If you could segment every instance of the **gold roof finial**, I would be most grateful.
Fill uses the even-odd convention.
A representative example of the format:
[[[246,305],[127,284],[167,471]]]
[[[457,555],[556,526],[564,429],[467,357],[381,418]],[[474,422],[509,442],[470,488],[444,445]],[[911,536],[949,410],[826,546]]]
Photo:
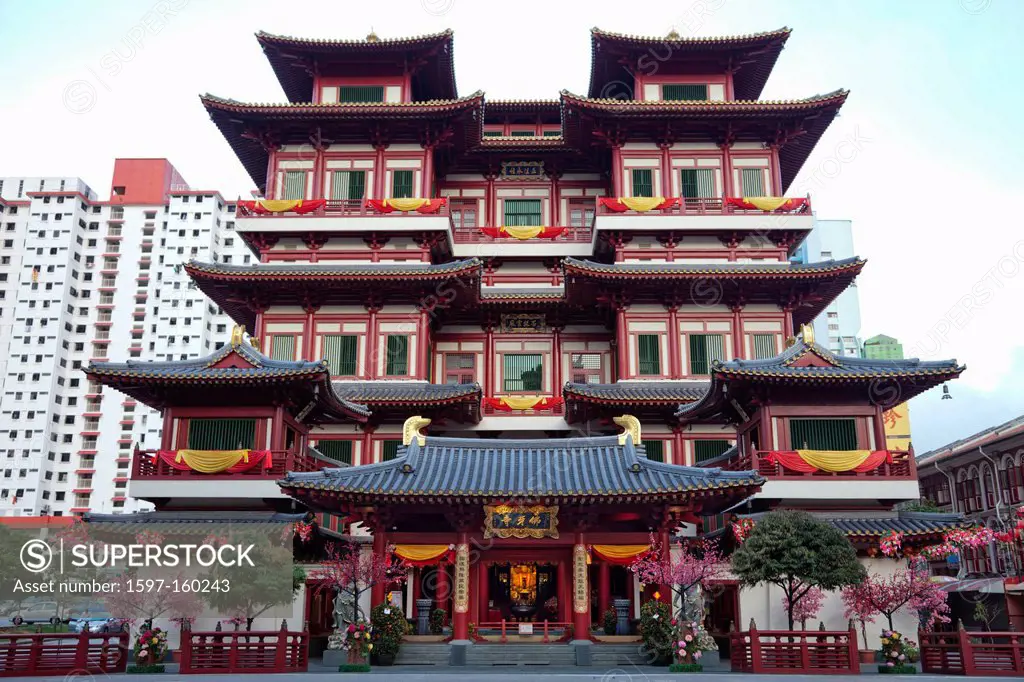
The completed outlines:
[[[375,32],[371,26],[371,31],[366,37],[366,42],[379,42],[380,40],[379,36]]]
[[[405,422],[403,428],[403,446],[409,446],[415,437],[418,444],[422,447],[426,445],[425,437],[420,430],[431,424],[431,419],[420,416],[411,416]]]
[[[242,345],[246,329],[244,325],[234,325],[231,336],[231,345],[236,347]]]
[[[808,345],[812,344],[815,342],[813,325],[808,324],[803,324],[801,327],[801,335],[804,343]]]
[[[623,415],[613,418],[613,422],[621,427],[625,430],[619,434],[618,443],[625,446],[627,436],[632,436],[634,446],[641,444],[641,426],[640,422],[635,416],[629,415]]]
[[[667,37],[668,40],[679,40],[681,36],[676,30],[674,26],[668,34]]]

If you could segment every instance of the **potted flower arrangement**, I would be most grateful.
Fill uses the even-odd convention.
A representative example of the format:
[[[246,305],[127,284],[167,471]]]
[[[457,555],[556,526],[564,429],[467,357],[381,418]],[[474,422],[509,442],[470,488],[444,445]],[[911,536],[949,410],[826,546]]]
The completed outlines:
[[[366,660],[373,649],[372,636],[373,629],[371,624],[360,619],[348,625],[344,632],[344,641],[342,646],[348,653],[348,662],[340,666],[339,672],[368,672],[370,667]]]
[[[167,652],[167,633],[160,628],[148,627],[148,622],[141,630],[134,644],[133,651],[136,665],[128,667],[128,673],[164,673],[164,666],[161,662]]]
[[[431,635],[442,635],[444,631],[444,622],[447,614],[445,610],[440,608],[436,608],[431,611],[429,623],[429,627]]]
[[[892,630],[883,630],[881,640],[882,648],[881,652],[883,664],[878,667],[880,674],[913,674],[917,672],[916,667],[910,664],[908,654],[909,644],[900,632]]]
[[[371,615],[372,633],[372,641],[370,645],[373,649],[373,655],[377,664],[385,666],[392,666],[399,651],[403,637],[407,632],[408,624],[401,610],[388,603],[382,603],[373,608]]]
[[[676,648],[674,652],[675,661],[669,667],[670,672],[688,673],[703,672],[703,667],[700,661],[703,655],[701,631],[697,623],[681,623],[676,626],[675,633]]]
[[[602,615],[602,627],[605,635],[615,635],[617,628],[617,614],[614,608],[609,607]]]
[[[640,632],[646,652],[650,658],[653,665],[667,665],[673,661],[675,650],[674,645],[676,641],[675,634],[676,628],[673,624],[669,605],[657,600],[652,600],[642,604],[641,613]]]

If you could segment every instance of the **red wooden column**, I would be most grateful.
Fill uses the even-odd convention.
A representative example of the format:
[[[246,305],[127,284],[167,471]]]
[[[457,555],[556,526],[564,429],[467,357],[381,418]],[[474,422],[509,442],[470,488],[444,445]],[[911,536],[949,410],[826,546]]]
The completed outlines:
[[[610,565],[606,560],[602,560],[598,566],[598,600],[599,615],[598,622],[603,622],[604,613],[610,608],[611,601],[610,586]]]
[[[781,172],[779,160],[779,147],[776,143],[770,146],[771,154],[770,161],[771,165],[772,189],[771,196],[782,196],[782,189],[783,185],[781,176]]]
[[[320,307],[308,302],[303,308],[306,314],[304,329],[303,346],[301,359],[313,361],[316,350],[315,313]]]
[[[618,376],[617,380],[625,380],[629,374],[628,355],[628,339],[626,317],[626,305],[619,303],[616,307],[616,333]]]
[[[552,390],[552,396],[558,397],[562,395],[562,344],[561,335],[562,327],[552,326],[553,338]]]
[[[376,154],[374,168],[374,192],[372,198],[379,199],[385,198],[385,187],[386,167],[385,156],[384,152],[388,145],[384,143],[375,143],[374,147]]]
[[[268,150],[267,182],[264,194],[265,198],[271,199],[275,198],[277,169],[277,153],[280,145],[272,144]]]
[[[883,414],[885,409],[880,405],[875,405],[875,413],[873,417],[873,424],[875,443],[875,450],[884,450],[888,449],[887,441],[885,431]]]
[[[670,150],[672,143],[667,141],[663,141],[658,144],[661,151],[661,157],[660,161],[661,169],[661,192],[663,196],[668,197],[673,196],[672,185],[672,170],[671,165]]]
[[[365,356],[366,360],[366,365],[364,374],[367,379],[377,379],[377,372],[379,349],[379,341],[377,326],[377,313],[381,310],[381,305],[375,301],[368,301],[365,306],[368,311],[368,323],[366,339],[367,347]]]
[[[363,431],[362,448],[358,464],[368,464],[373,462],[373,453],[372,449],[373,443],[372,435],[377,429],[377,425],[365,424],[361,427]]]
[[[621,144],[614,142],[611,146],[611,152],[612,190],[612,197],[624,196],[623,174],[621,148]]]
[[[494,393],[493,385],[494,365],[495,360],[494,353],[494,325],[490,322],[486,322],[483,326],[485,333],[484,355],[482,387],[484,397],[493,397]]]
[[[668,302],[666,306],[668,313],[668,346],[669,360],[668,365],[669,377],[672,379],[678,379],[682,376],[679,327],[677,314],[678,308],[674,302]]]
[[[663,526],[659,532],[659,542],[661,545],[661,559],[662,563],[665,568],[664,573],[669,573],[668,568],[671,563],[670,531],[667,526]],[[667,604],[671,607],[672,601],[672,585],[668,584],[661,584],[658,589],[661,595],[660,601]]]
[[[733,352],[734,358],[741,359],[746,358],[745,343],[741,319],[741,311],[743,308],[743,303],[737,303],[731,306],[732,319]]]
[[[573,551],[573,638],[578,640],[583,639],[589,639],[589,630],[591,621],[590,614],[590,592],[588,582],[588,568],[586,562],[586,548],[584,542],[584,534],[580,531],[576,531],[575,535]]]
[[[550,173],[552,185],[551,196],[551,201],[550,220],[548,224],[552,226],[561,226],[561,201],[559,181],[561,173],[554,171]]]
[[[782,308],[784,315],[784,331],[783,329],[784,339],[788,339],[794,335],[794,329],[792,316],[794,307],[790,304],[785,304]]]
[[[455,588],[453,594],[453,640],[468,640],[469,636],[469,575],[470,571],[469,562],[469,555],[468,532],[459,530],[456,550],[455,579]]]
[[[383,524],[379,522],[373,529],[373,553],[377,556],[384,556],[387,547],[386,540],[386,532]],[[385,598],[386,583],[380,582],[371,587],[371,608],[379,604],[384,602]]]
[[[425,380],[429,378],[430,372],[429,340],[430,338],[430,316],[428,311],[425,307],[421,307],[419,313],[419,318],[417,322],[418,343],[417,354],[417,378]]]
[[[284,434],[284,422],[283,420],[284,410],[283,406],[279,404],[275,408],[271,426],[270,450],[283,450],[285,441]]]
[[[448,608],[451,595],[446,562],[440,561],[437,567],[435,591],[435,607],[442,609],[448,614],[449,620],[451,617],[451,613]]]
[[[483,226],[501,226],[496,221],[495,217],[496,209],[496,202],[495,183],[496,175],[488,172],[485,176],[486,183],[485,194],[484,219]]]
[[[481,559],[478,568],[478,579],[479,583],[478,592],[478,623],[482,623],[487,621],[489,616],[489,591],[488,568],[485,562]]]
[[[722,166],[723,186],[722,190],[725,197],[729,197],[734,196],[732,160],[731,155],[731,148],[732,144],[731,141],[720,145],[723,155]]]
[[[571,610],[572,592],[568,577],[567,563],[563,560],[557,564],[556,577],[559,596],[559,619],[563,622],[569,622]]]
[[[431,143],[424,146],[424,155],[423,178],[421,189],[421,198],[431,198],[432,195],[433,183],[434,151],[435,147]]]

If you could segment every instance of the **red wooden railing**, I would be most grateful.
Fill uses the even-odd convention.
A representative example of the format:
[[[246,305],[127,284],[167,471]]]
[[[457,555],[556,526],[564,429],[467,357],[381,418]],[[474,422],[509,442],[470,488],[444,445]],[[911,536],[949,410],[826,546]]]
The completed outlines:
[[[497,409],[484,400],[481,405],[481,411],[483,415],[488,416],[562,416],[565,412],[565,407],[564,403],[558,404],[546,409],[511,410],[507,411]]]
[[[379,217],[383,214],[367,204],[362,200],[344,200],[326,199],[323,205],[312,211],[300,214],[290,211],[274,213],[256,213],[248,209],[242,204],[238,205],[236,214],[238,217],[268,219],[316,217],[332,216],[337,217]],[[448,217],[450,212],[446,201],[436,212],[424,214],[413,211],[406,212],[396,211],[386,215],[390,217],[403,217],[407,218],[424,217]]]
[[[286,472],[312,472],[328,466],[337,466],[337,463],[329,460],[322,460],[303,453],[292,451],[272,451],[272,465],[268,468],[255,467],[249,470],[235,473],[208,474],[186,470],[177,470],[155,456],[156,450],[136,450],[133,461],[131,478],[135,480],[144,479],[152,480],[189,478],[194,479],[274,479],[282,477]]]
[[[712,466],[732,471],[744,471],[755,470],[763,476],[775,479],[789,479],[804,480],[810,478],[857,478],[916,479],[916,465],[913,457],[906,451],[891,451],[892,463],[884,462],[874,469],[866,472],[832,472],[820,471],[804,473],[788,470],[780,464],[768,460],[764,456],[768,451],[756,451],[752,454],[745,454],[722,460],[710,460],[700,465],[705,467]]]
[[[1001,676],[1024,677],[1024,632],[970,632],[960,629],[953,632],[918,632],[922,671],[927,673],[974,676]]]
[[[847,631],[758,631],[754,626],[749,631],[730,633],[732,671],[737,672],[748,672],[758,674],[859,674],[860,670],[857,648],[856,631],[852,628]]]
[[[624,212],[616,212],[598,203],[596,215],[617,216],[628,215],[632,216],[641,215],[758,215],[763,216],[769,214],[807,214],[811,212],[809,195],[803,206],[795,210],[780,209],[775,211],[766,211],[739,207],[728,203],[722,198],[682,198],[672,207],[641,212],[628,211]]]
[[[574,625],[569,622],[553,622],[544,621],[532,623],[534,636],[542,634],[542,643],[551,643],[553,635],[556,640],[565,638],[567,631]],[[485,630],[498,630],[500,634],[500,643],[507,643],[509,634],[518,635],[520,622],[503,620],[493,622],[483,622],[479,624],[478,632]]]
[[[47,676],[63,676],[77,673],[81,675],[102,674],[125,672],[128,659],[128,632],[104,634],[84,632],[80,634],[67,633],[53,634],[0,634],[0,677]]]
[[[591,243],[593,235],[592,226],[581,226],[577,227],[565,227],[563,232],[557,237],[553,239],[526,240],[521,241],[512,237],[491,237],[484,234],[479,227],[453,227],[453,238],[456,243],[581,243]]]
[[[251,632],[210,632],[182,631],[180,654],[180,674],[264,674],[294,672],[303,672],[307,671],[309,637],[308,632],[292,632],[283,629],[279,631]]]

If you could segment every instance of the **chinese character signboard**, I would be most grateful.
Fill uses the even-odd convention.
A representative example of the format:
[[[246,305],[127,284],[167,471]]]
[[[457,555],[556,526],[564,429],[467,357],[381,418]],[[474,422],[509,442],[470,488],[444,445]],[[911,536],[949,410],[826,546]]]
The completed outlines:
[[[883,413],[884,428],[886,436],[886,448],[890,450],[904,451],[909,448],[911,440],[911,432],[909,414],[909,403],[904,402],[887,410]]]
[[[558,507],[509,505],[484,506],[485,518],[484,538],[514,538],[558,538],[557,523]]]
[[[548,329],[544,314],[507,314],[501,316],[501,329],[502,333],[545,333]]]
[[[543,161],[506,161],[501,164],[499,179],[506,180],[542,180],[545,179]]]

